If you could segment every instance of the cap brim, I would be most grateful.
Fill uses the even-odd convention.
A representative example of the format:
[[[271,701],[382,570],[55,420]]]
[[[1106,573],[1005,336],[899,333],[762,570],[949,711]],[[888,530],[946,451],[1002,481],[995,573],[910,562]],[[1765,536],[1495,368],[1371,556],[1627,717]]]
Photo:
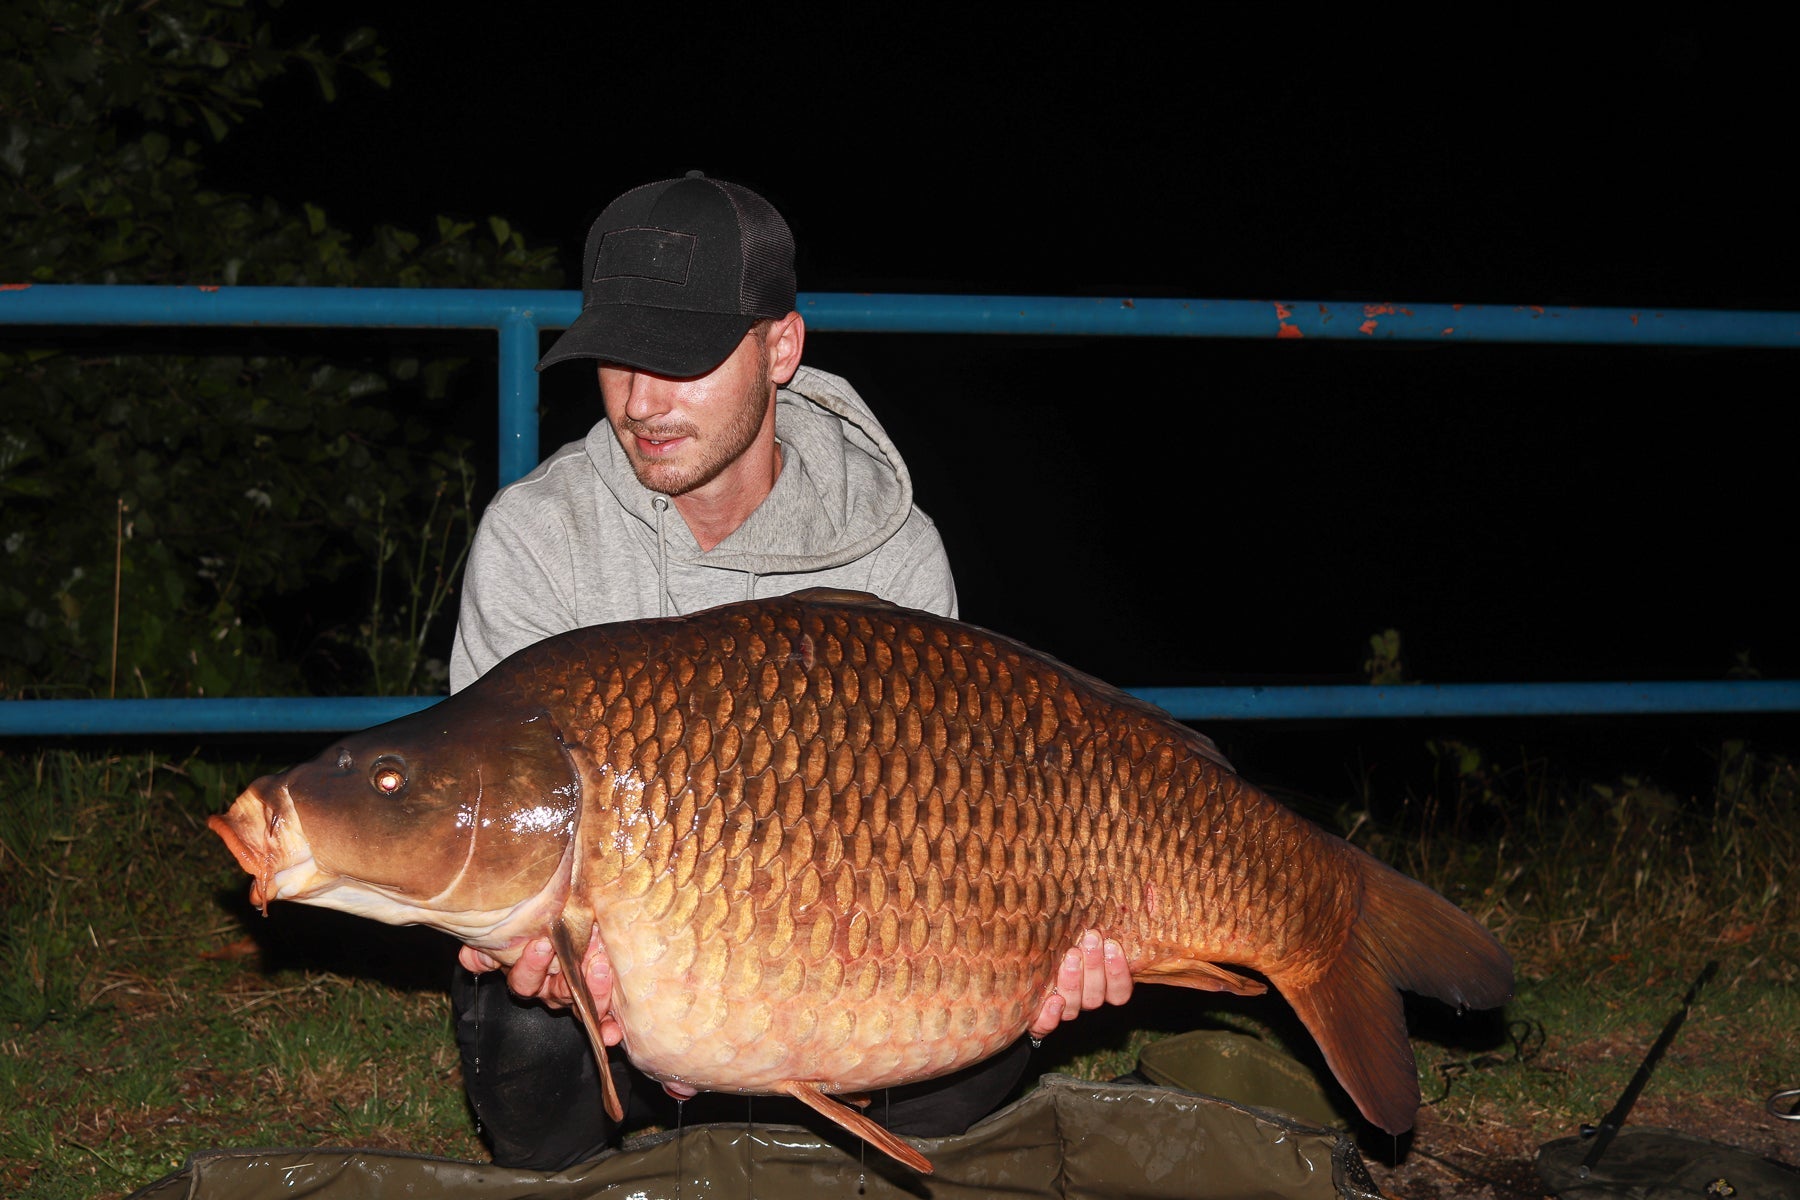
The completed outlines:
[[[537,370],[572,358],[598,359],[658,374],[681,378],[705,374],[727,359],[757,319],[750,316],[652,308],[639,305],[597,304],[588,306],[538,361]]]

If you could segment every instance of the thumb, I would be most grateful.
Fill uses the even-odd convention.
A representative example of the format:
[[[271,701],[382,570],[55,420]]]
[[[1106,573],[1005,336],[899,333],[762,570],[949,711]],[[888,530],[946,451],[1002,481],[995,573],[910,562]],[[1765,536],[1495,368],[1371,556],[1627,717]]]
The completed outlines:
[[[498,969],[500,964],[486,953],[471,946],[464,945],[459,948],[458,961],[463,968],[474,974],[480,974]]]

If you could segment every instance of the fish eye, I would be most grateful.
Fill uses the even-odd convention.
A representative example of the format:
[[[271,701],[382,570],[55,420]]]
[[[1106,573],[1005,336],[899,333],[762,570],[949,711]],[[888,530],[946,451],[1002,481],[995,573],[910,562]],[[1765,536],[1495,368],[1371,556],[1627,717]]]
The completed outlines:
[[[353,765],[353,758],[347,747],[341,747],[337,757],[337,767],[341,770],[349,770]]]
[[[371,785],[380,793],[387,796],[395,796],[405,789],[407,779],[404,761],[397,757],[386,755],[379,758],[372,764],[370,775]]]

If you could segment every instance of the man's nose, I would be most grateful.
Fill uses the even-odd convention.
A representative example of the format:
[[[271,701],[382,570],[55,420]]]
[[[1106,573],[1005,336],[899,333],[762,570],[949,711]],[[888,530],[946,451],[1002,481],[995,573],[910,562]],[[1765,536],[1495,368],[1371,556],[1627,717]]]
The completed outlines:
[[[649,420],[667,413],[672,407],[672,389],[668,380],[645,372],[633,371],[630,375],[625,411],[628,418],[637,421]]]

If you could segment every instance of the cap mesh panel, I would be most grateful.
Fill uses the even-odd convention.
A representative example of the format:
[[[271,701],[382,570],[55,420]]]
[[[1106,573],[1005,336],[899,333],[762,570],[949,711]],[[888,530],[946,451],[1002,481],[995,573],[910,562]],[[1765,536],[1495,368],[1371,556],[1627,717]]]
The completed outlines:
[[[761,196],[745,188],[720,182],[720,186],[731,201],[737,213],[744,265],[740,288],[741,311],[748,315],[782,317],[794,307],[797,287],[794,269],[794,245],[790,229],[777,211]]]

